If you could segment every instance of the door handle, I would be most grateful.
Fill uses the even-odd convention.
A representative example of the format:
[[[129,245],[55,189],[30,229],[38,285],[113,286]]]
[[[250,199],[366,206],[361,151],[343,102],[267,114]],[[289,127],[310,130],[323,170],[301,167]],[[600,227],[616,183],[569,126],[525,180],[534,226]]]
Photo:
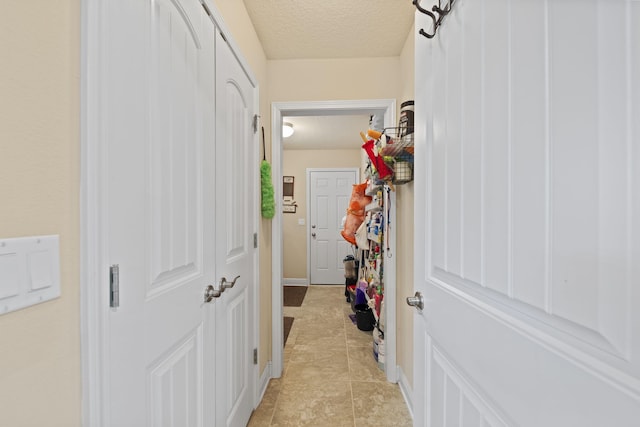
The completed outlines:
[[[311,228],[314,229],[316,228],[316,225],[312,225]]]
[[[208,285],[206,289],[205,288],[204,298],[204,302],[207,303],[211,302],[214,298],[219,298],[224,290],[223,288],[219,289],[215,289],[212,285]]]
[[[212,285],[208,285],[205,290],[204,297],[204,302],[207,303],[211,302],[215,298],[219,298],[225,290],[233,287],[240,276],[239,275],[234,278],[232,282],[227,282],[226,278],[222,277],[220,281],[220,289],[215,289]]]
[[[424,308],[424,299],[422,295],[418,290],[413,297],[408,297],[407,296],[406,301],[408,305],[414,307],[419,311],[421,312]]]
[[[231,282],[227,282],[226,278],[224,277],[221,278],[220,285],[221,292],[225,290],[226,289],[234,287],[235,284],[238,278],[240,278],[240,275],[237,275]]]
[[[316,233],[315,232],[310,235],[314,238],[316,237]]]

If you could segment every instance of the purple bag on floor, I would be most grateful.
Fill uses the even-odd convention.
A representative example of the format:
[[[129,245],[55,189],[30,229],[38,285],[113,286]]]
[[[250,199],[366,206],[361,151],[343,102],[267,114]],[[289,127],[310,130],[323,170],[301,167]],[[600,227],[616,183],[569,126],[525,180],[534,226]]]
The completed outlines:
[[[365,305],[367,304],[367,300],[365,294],[363,290],[357,287],[356,292],[355,305],[363,304]]]

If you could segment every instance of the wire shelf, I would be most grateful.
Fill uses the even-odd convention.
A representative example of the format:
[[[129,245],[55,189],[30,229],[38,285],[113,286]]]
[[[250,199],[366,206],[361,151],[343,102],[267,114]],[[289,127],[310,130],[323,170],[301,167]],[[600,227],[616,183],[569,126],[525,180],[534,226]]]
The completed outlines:
[[[386,128],[383,133],[383,137],[381,137],[381,146],[380,155],[387,157],[392,157],[395,162],[403,161],[406,162],[413,163],[414,159],[414,138],[413,129],[401,128]],[[410,131],[410,133],[405,132]]]

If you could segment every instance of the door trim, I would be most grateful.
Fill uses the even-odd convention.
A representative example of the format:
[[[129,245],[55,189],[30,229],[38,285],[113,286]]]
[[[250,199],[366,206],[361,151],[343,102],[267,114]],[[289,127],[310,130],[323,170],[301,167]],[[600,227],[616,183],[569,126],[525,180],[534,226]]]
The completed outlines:
[[[105,113],[102,103],[107,90],[103,65],[105,48],[108,41],[108,3],[97,0],[81,0],[80,93],[80,254],[80,328],[82,403],[81,421],[83,426],[101,427],[110,425],[108,412],[109,394],[110,363],[107,356],[110,352],[108,339],[109,327],[108,262],[105,252],[107,235],[104,229],[104,193],[107,185],[103,180],[106,139],[103,118]],[[259,86],[257,80],[223,20],[220,12],[211,0],[202,0],[210,8],[212,22],[225,37],[231,49],[254,89],[254,112],[259,113]],[[255,331],[259,330],[260,305],[258,295],[259,247],[254,256],[253,300],[254,320],[252,325]],[[250,381],[254,382],[253,408],[257,407],[260,397],[258,365],[254,365]],[[255,190],[252,195],[258,207],[260,204],[260,176],[256,174]],[[256,132],[254,136],[254,165],[259,166],[259,139]],[[256,213],[251,224],[256,233],[259,229],[259,218]],[[254,334],[253,348],[258,348],[259,334]]]
[[[384,114],[384,127],[391,127],[396,125],[396,99],[373,99],[367,100],[320,101],[273,102],[271,107],[272,175],[274,182],[281,182],[282,178],[283,145],[281,131],[283,116],[351,115],[377,113]],[[274,189],[276,204],[276,214],[273,219],[272,230],[272,377],[277,378],[281,377],[283,370],[283,325],[282,288],[283,258],[282,215],[282,186],[275,185]],[[396,325],[395,309],[396,305],[395,264],[395,257],[391,257],[385,266],[389,279],[386,285],[387,290],[392,291],[385,295],[387,313],[386,322],[387,328],[395,331]],[[396,333],[385,337],[386,362],[385,369],[387,380],[393,383],[397,382],[396,347]],[[393,253],[395,253],[395,236],[392,232],[390,242]],[[395,193],[392,193],[391,206],[395,210]],[[395,229],[395,215],[393,215],[391,227]]]
[[[309,239],[311,232],[310,218],[311,214],[309,207],[311,206],[311,198],[310,175],[313,172],[354,172],[356,177],[355,183],[358,183],[360,176],[360,172],[359,168],[306,168],[306,204],[307,208],[306,219],[307,243],[306,247],[307,253],[307,280],[310,285],[311,283],[311,251],[310,253],[311,245],[311,239]]]

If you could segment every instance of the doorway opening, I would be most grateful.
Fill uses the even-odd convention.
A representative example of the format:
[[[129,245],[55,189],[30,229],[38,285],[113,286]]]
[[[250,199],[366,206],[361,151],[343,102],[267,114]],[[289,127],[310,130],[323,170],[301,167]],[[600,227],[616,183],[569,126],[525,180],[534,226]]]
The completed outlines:
[[[272,170],[274,182],[279,184],[283,178],[283,140],[281,131],[284,117],[363,115],[375,114],[384,117],[384,127],[391,127],[395,125],[396,101],[392,99],[379,99],[377,100],[315,101],[303,102],[278,102],[272,104],[272,151]],[[281,377],[283,369],[283,287],[283,190],[281,185],[275,185],[276,215],[273,220],[272,277],[272,377]],[[395,315],[396,296],[395,271],[395,261],[392,257],[388,262],[387,271],[388,276],[386,300],[386,323],[390,331],[395,331],[396,324]],[[395,332],[386,336],[386,353],[385,374],[388,381],[397,383]],[[395,239],[392,238],[390,244],[395,248]],[[395,197],[391,197],[391,204],[395,205]]]

